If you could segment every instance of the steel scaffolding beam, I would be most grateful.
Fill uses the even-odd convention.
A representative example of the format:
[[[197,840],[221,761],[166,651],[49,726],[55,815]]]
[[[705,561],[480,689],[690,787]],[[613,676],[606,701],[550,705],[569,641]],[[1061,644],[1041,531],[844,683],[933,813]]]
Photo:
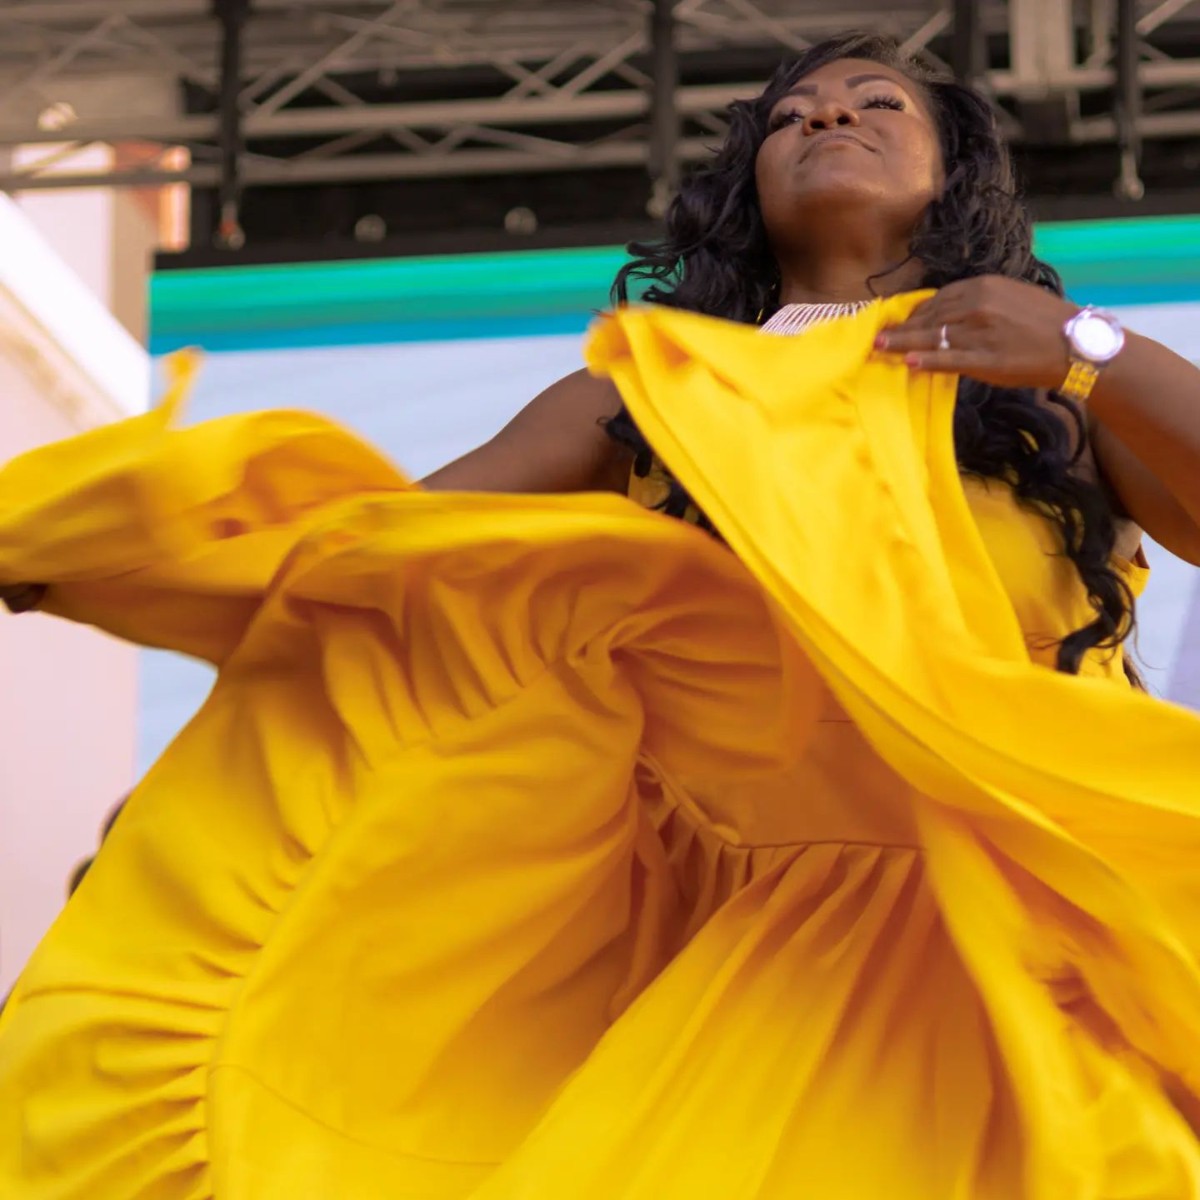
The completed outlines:
[[[649,138],[647,161],[651,187],[647,210],[656,217],[663,214],[680,181],[680,165],[679,147],[681,123],[677,97],[679,86],[679,63],[676,20],[676,0],[652,0],[650,23],[651,89],[649,109]]]
[[[446,163],[433,158],[401,154],[378,154],[339,159],[312,159],[248,162],[243,169],[244,184],[248,187],[327,183],[366,182],[379,180],[434,178],[446,175]],[[591,146],[563,147],[563,152],[549,158],[513,150],[465,150],[454,154],[454,176],[511,175],[530,171],[553,172],[600,168],[644,166],[648,150],[644,142],[629,142]],[[195,166],[181,171],[143,169],[115,171],[103,176],[105,186],[144,187],[175,183],[216,188],[221,178],[219,166]],[[98,175],[83,173],[39,176],[0,175],[0,190],[46,190],[97,185]],[[712,143],[706,139],[681,139],[677,150],[682,161],[699,161],[712,152]]]
[[[218,141],[220,177],[218,187],[218,224],[213,236],[220,247],[239,250],[245,241],[239,218],[239,211],[242,183],[241,177],[245,147],[241,108],[241,81],[245,30],[250,8],[249,0],[214,0],[214,11],[221,26],[222,44],[218,102]]]
[[[580,94],[470,100],[440,100],[403,104],[368,104],[290,109],[264,114],[253,112],[242,117],[244,137],[254,140],[281,140],[343,135],[358,132],[386,132],[401,127],[416,130],[449,130],[461,125],[534,126],[617,120],[642,120],[650,109],[645,90],[633,88]],[[80,120],[63,129],[45,129],[12,123],[0,124],[0,146],[78,142],[148,141],[176,144],[217,139],[220,121],[215,113],[156,118]],[[1006,69],[988,71],[982,80],[994,96],[1021,98],[1044,94],[1099,92],[1117,87],[1118,73],[1114,66],[1077,67],[1031,78]],[[741,83],[691,86],[678,89],[676,102],[679,113],[685,116],[719,112],[734,100],[753,96],[762,83],[757,79]],[[1155,89],[1200,88],[1200,59],[1140,63],[1138,77],[1142,86]]]
[[[1114,108],[1120,157],[1120,170],[1116,190],[1123,199],[1140,200],[1145,190],[1140,175],[1142,137],[1139,125],[1142,114],[1142,82],[1139,69],[1139,47],[1138,12],[1136,0],[1117,0],[1117,29],[1116,44],[1117,102]]]
[[[237,105],[220,81],[231,77],[213,0],[7,0],[0,8],[0,146],[135,141],[190,148],[194,165],[184,174],[139,171],[96,178],[117,185],[181,179],[208,187],[225,180],[225,201],[235,203],[240,188],[287,182],[361,181],[641,165],[649,171],[659,200],[675,186],[679,164],[703,152],[705,130],[718,137],[727,104],[754,93],[773,62],[842,27],[872,27],[895,33],[910,49],[931,46],[1003,104],[1016,138],[1074,146],[1108,142],[1127,156],[1148,140],[1200,137],[1200,58],[1190,57],[1200,39],[1199,0],[1120,0],[1123,36],[1116,35],[1116,0],[852,0],[853,9],[825,0],[402,0],[257,0],[238,40]],[[32,171],[0,178],[3,189],[76,186],[83,176]],[[1006,65],[987,70],[987,45],[1007,46]],[[719,64],[735,56],[753,65],[734,79]]]
[[[984,82],[988,66],[986,45],[981,8],[977,0],[953,0],[953,12],[951,54],[951,64],[957,78],[975,86]]]

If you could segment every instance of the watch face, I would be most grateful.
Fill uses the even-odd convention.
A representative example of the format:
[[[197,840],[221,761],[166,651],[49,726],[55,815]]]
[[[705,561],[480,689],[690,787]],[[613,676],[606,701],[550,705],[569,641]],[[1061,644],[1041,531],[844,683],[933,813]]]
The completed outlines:
[[[1079,355],[1090,362],[1103,363],[1108,361],[1118,353],[1123,344],[1124,338],[1120,326],[1101,315],[1093,313],[1086,313],[1074,324],[1071,333],[1071,338]]]

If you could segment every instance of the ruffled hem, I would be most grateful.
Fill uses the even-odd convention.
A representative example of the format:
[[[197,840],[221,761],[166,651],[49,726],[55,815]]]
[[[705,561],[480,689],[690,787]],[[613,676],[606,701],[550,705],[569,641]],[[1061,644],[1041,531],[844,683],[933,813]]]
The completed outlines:
[[[95,867],[29,966],[0,1029],[0,1093],[24,1098],[20,1119],[0,1124],[0,1190],[31,1198],[376,1196],[766,1199],[803,1190],[841,1200],[1192,1198],[1200,1187],[1200,1152],[1187,1118],[1200,1094],[1200,901],[1190,864],[1200,845],[1200,720],[1098,679],[1068,678],[1030,662],[1022,626],[967,506],[950,448],[951,385],[865,362],[878,326],[907,312],[908,297],[791,344],[682,314],[623,312],[593,342],[593,364],[616,378],[640,426],[735,550],[617,498],[424,495],[348,435],[312,417],[268,413],[177,432],[158,414],[33,455],[0,474],[0,579],[46,579],[54,611],[219,662],[220,679],[202,711],[139,787]],[[822,723],[826,682],[856,725]]]

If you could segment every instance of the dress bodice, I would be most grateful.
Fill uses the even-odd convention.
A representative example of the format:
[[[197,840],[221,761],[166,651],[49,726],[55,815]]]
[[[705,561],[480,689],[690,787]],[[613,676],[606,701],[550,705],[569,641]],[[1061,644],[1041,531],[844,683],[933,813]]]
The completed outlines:
[[[1073,564],[1063,556],[1058,531],[1047,517],[1018,503],[1011,487],[1000,481],[963,478],[966,497],[987,548],[1019,620],[1033,661],[1054,666],[1056,649],[1062,639],[1094,619],[1085,588]],[[790,338],[840,318],[854,316],[868,306],[867,302],[840,304],[789,304],[778,310],[760,330],[764,334]],[[629,496],[647,508],[660,508],[668,493],[669,481],[661,463],[655,459],[647,476],[631,474]],[[1124,683],[1123,652],[1091,651],[1081,666],[1080,675],[1107,677]],[[1149,572],[1139,549],[1137,562],[1114,556],[1113,565],[1123,575],[1135,596],[1141,593]],[[696,523],[700,514],[693,506],[683,518]]]
[[[1053,667],[1057,645],[1064,637],[1093,619],[1087,593],[1074,565],[1062,553],[1059,534],[1051,519],[1019,503],[1011,487],[1001,481],[963,477],[964,491],[984,542],[1024,631],[1032,660]],[[629,496],[644,507],[657,508],[666,497],[669,484],[662,464],[655,460],[647,476],[631,475]],[[1121,653],[1093,651],[1087,655],[1079,673],[1125,682]],[[1124,576],[1135,596],[1143,590],[1150,571],[1140,553],[1137,561],[1114,557],[1113,566]],[[684,519],[694,522],[699,514],[692,508]]]

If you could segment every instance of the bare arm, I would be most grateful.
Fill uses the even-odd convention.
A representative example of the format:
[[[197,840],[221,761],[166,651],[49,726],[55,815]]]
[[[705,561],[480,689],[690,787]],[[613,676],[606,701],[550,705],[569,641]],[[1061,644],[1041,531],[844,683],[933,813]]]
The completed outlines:
[[[617,414],[622,402],[612,381],[597,379],[582,370],[562,378],[540,394],[491,440],[427,477],[421,485],[432,490],[487,491],[517,493],[571,492],[605,490],[625,492],[631,464],[631,454],[607,435],[602,422]]]
[[[1200,566],[1200,369],[1154,341],[1131,334],[1124,351],[1101,375],[1088,404],[1092,437],[1099,466],[1130,517],[1159,543],[1184,560]]]
[[[1101,373],[1088,402],[1089,430],[1100,470],[1128,517],[1168,550],[1188,561],[1200,565],[1200,369],[1160,344],[1130,332],[1123,350]],[[980,276],[951,283],[914,309],[908,320],[884,331],[879,348],[888,354],[903,354],[910,368],[960,374],[999,387],[1059,388],[1071,363],[1062,327],[1079,310],[1074,304],[1037,285],[998,276]]]

